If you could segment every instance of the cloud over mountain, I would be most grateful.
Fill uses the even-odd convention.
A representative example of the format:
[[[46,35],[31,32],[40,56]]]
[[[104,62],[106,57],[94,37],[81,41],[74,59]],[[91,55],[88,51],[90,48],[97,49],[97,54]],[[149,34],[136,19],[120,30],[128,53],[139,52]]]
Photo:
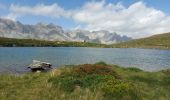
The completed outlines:
[[[30,6],[25,6],[13,5],[13,3],[10,7],[11,14],[10,12],[6,17],[7,18],[14,20],[18,17],[22,17],[28,15],[43,16],[54,18],[67,17],[71,16],[70,15],[69,12],[67,12],[62,8],[55,3],[56,4],[49,5],[39,4],[32,7]]]
[[[135,37],[136,38],[149,36],[158,33],[166,32],[170,31],[170,16],[163,12],[154,8],[148,6],[144,3],[140,1],[133,4],[127,7],[120,3],[115,4],[113,3],[107,3],[103,0],[98,2],[94,1],[86,2],[82,7],[74,9],[65,9],[57,4],[55,3],[50,5],[38,4],[34,6],[24,6],[16,5],[12,4],[10,7],[10,12],[7,17],[8,18],[15,19],[19,17],[23,17],[27,15],[42,16],[44,16],[52,18],[65,18],[73,20],[80,25],[77,26],[81,29],[84,29],[92,31],[105,30],[107,30],[111,32],[115,32],[119,33],[123,35],[127,35],[131,37]]]
[[[18,21],[13,21],[8,19],[4,19],[0,18],[0,37],[6,37],[10,38],[33,39],[47,40],[54,41],[79,41],[84,42],[82,41],[97,43],[110,44],[114,43],[127,41],[132,39],[126,36],[121,36],[115,33],[113,33],[106,31],[93,31],[93,32],[82,30],[78,30],[66,31],[62,29],[62,27],[55,25],[51,23],[50,24],[38,23],[34,25],[31,25],[23,24]]]

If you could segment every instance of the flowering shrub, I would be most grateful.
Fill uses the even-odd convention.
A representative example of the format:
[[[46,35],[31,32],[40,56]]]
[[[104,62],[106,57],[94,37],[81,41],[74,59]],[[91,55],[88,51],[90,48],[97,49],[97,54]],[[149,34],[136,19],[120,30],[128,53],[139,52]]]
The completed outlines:
[[[96,64],[92,65],[93,64],[86,64],[82,65],[79,65],[79,66],[75,68],[75,72],[80,75],[94,74],[105,75],[111,75],[115,77],[115,78],[119,78],[120,80],[120,75],[119,75],[113,70],[111,66],[105,65],[106,66]]]

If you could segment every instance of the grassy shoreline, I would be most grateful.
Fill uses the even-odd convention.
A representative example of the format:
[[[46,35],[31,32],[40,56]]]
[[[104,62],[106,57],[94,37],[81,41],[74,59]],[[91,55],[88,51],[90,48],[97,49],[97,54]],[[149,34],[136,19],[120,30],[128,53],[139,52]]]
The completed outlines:
[[[146,72],[137,68],[125,68],[115,65],[109,65],[103,62],[99,62],[95,64],[70,65],[54,69],[50,72],[44,73],[30,73],[22,75],[10,75],[8,74],[0,75],[0,94],[1,100],[40,100],[114,100],[112,99],[119,100],[141,100],[145,99],[158,100],[168,100],[170,97],[170,70],[166,70],[155,72]]]
[[[163,38],[157,37],[145,38],[141,39],[133,40],[126,42],[119,43],[115,44],[109,44],[111,45],[103,44],[94,43],[84,42],[79,42],[57,41],[48,41],[42,40],[26,39],[20,39],[8,38],[4,38],[0,37],[0,47],[86,47],[103,48],[133,48],[150,49],[155,49],[170,50],[170,44],[169,46],[170,41],[169,41],[168,37],[164,38],[165,36]],[[169,37],[170,39],[170,36]]]
[[[4,38],[0,37],[0,47],[106,47],[109,45],[101,44],[94,43],[84,42],[68,41],[49,41],[43,40],[27,39],[22,39],[8,38]]]

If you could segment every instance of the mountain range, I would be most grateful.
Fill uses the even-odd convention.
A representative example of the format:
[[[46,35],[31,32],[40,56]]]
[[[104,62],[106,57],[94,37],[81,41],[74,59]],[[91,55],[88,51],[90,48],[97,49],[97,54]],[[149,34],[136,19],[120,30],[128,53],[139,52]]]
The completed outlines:
[[[109,44],[116,43],[124,42],[132,39],[130,37],[118,35],[116,32],[112,33],[108,31],[103,30],[97,31],[92,31],[92,32],[85,30],[76,30],[66,31],[60,26],[50,23],[51,24],[38,23],[34,25],[22,24],[22,23],[18,21],[14,21],[9,19],[0,18],[0,37],[14,38],[23,39],[36,39],[40,40],[57,41],[74,41],[83,42],[83,41],[95,43]]]

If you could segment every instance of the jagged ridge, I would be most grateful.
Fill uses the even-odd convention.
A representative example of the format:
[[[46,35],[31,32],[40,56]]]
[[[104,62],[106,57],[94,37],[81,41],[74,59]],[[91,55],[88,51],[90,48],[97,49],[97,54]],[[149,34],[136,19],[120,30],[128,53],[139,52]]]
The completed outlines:
[[[132,38],[130,38],[126,36],[121,36],[116,33],[112,33],[104,30],[98,31],[94,31],[92,32],[84,30],[78,30],[66,31],[60,26],[52,24],[53,23],[48,24],[38,23],[34,25],[25,25],[18,21],[13,21],[8,19],[4,19],[0,18],[0,37],[16,38],[23,39],[38,39],[42,40],[59,41],[77,41],[81,42],[84,41],[96,43],[109,44],[123,42],[130,40]]]

